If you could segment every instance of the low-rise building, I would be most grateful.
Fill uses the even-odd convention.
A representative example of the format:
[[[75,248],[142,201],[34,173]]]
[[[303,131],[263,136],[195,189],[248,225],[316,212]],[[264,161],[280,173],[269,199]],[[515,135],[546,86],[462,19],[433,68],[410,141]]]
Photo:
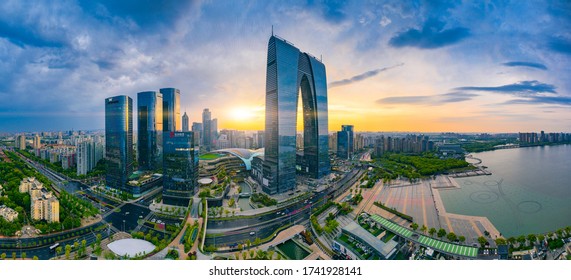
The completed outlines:
[[[18,212],[17,212],[11,208],[8,207],[4,205],[0,205],[0,217],[2,217],[9,222],[11,222],[18,218]]]

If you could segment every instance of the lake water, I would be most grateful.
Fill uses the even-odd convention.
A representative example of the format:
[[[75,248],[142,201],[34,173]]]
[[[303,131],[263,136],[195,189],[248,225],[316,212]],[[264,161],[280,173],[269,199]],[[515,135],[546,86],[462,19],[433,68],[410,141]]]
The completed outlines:
[[[491,151],[472,154],[482,160],[482,165],[486,166],[494,175],[463,178],[456,178],[461,190],[449,190],[440,192],[447,211],[453,213],[488,217],[498,230],[506,237],[548,232],[571,225],[571,145],[561,145],[557,146],[534,147]]]

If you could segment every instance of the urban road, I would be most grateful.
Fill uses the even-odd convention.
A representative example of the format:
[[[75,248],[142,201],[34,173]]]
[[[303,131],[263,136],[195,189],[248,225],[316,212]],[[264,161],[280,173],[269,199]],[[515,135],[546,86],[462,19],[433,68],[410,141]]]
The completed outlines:
[[[212,245],[219,247],[228,247],[233,248],[239,244],[243,244],[248,240],[253,243],[256,238],[265,239],[275,234],[278,229],[296,224],[306,224],[310,216],[311,210],[322,205],[327,201],[340,195],[357,182],[364,172],[364,169],[355,169],[345,174],[343,178],[336,182],[333,188],[327,189],[320,192],[314,192],[312,196],[305,200],[301,199],[278,209],[274,209],[257,215],[242,217],[238,217],[219,219],[209,217],[207,228],[207,236],[205,240],[205,246]]]

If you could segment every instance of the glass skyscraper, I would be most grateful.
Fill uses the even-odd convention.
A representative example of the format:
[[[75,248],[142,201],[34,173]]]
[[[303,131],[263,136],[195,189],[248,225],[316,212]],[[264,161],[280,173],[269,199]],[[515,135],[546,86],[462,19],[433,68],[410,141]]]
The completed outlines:
[[[196,132],[163,132],[164,147],[163,164],[163,203],[171,205],[184,206],[188,206],[190,199],[194,195],[197,184],[198,176],[199,153],[198,136]]]
[[[138,153],[138,164],[140,170],[156,170],[162,168],[162,146],[163,116],[163,95],[155,91],[148,91],[146,92],[139,92],[137,96],[138,110],[138,139],[137,143]]]
[[[353,153],[354,147],[354,125],[342,125],[342,130],[337,133],[337,156],[345,159],[349,159]]]
[[[133,111],[132,98],[123,95],[107,98],[105,100],[105,136],[106,144],[105,150],[106,160],[106,185],[110,187],[125,191],[130,192],[126,185],[129,176],[133,171],[134,154],[133,151],[133,118],[132,120]]]
[[[203,144],[206,151],[210,151],[211,150],[212,140],[212,132],[211,113],[208,108],[203,109],[202,117],[203,131],[202,136]]]
[[[264,145],[265,151],[262,186],[265,192],[272,194],[285,192],[295,187],[296,158],[296,121],[297,107],[300,88],[303,108],[304,136],[303,161],[304,165],[301,169],[313,178],[320,178],[330,172],[330,164],[328,154],[328,118],[326,72],[324,64],[310,54],[302,52],[290,43],[278,37],[272,35],[268,44],[266,91],[266,112]]]
[[[182,127],[181,126],[180,103],[180,90],[175,88],[163,88],[159,90],[163,97],[163,131],[181,131]]]
[[[185,111],[182,117],[182,131],[187,132],[189,131],[189,118]]]

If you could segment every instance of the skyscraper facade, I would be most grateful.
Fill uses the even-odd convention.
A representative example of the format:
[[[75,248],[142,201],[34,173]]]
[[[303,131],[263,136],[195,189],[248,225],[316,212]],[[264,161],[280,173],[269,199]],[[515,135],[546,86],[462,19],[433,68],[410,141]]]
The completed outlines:
[[[163,88],[159,90],[163,97],[163,131],[181,131],[182,127],[181,125],[180,106],[180,90],[175,88]]]
[[[182,131],[184,132],[188,132],[189,130],[189,118],[185,111],[182,117]]]
[[[192,132],[163,132],[164,148],[163,164],[164,168],[163,185],[163,203],[171,205],[184,206],[188,206],[190,199],[194,195],[197,184],[198,176],[199,148],[197,134]]]
[[[337,156],[344,159],[348,159],[352,156],[354,149],[354,129],[353,125],[342,125],[342,130],[337,133]]]
[[[269,40],[268,46],[266,86],[265,150],[262,187],[265,192],[272,194],[285,192],[295,187],[296,160],[296,119],[298,99],[298,93],[301,89],[304,128],[303,159],[304,166],[300,167],[312,178],[320,178],[330,172],[330,164],[328,154],[328,118],[326,73],[324,64],[310,54],[302,52],[287,41],[272,35]]]
[[[203,127],[202,123],[194,122],[192,124],[192,129],[191,127],[192,132],[198,133],[197,137],[201,140],[200,141],[199,145],[203,145],[202,139],[203,131]]]
[[[138,136],[137,140],[138,158],[138,165],[140,170],[156,170],[162,168],[162,143],[163,121],[163,98],[162,94],[155,91],[148,91],[144,92],[139,92],[137,96],[138,110]]]
[[[105,100],[105,130],[106,180],[107,186],[125,191],[130,192],[126,185],[129,176],[133,171],[133,163],[134,159],[133,154],[133,118],[132,120],[133,111],[132,98],[123,95],[107,98]]]
[[[211,130],[212,132],[211,119],[211,113],[207,107],[203,111],[202,116],[203,132],[202,139],[203,145],[206,151],[210,151],[211,147],[212,139],[212,135]]]

